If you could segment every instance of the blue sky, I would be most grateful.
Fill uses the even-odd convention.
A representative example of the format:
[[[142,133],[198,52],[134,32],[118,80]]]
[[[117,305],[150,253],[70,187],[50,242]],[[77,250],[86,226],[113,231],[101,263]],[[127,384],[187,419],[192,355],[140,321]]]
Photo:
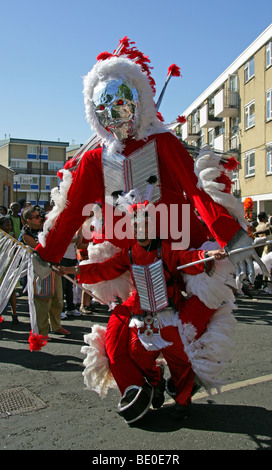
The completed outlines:
[[[0,30],[1,60],[0,87],[0,139],[4,139],[5,135],[18,138],[65,141],[71,143],[84,143],[92,133],[85,116],[82,91],[82,78],[93,66],[99,53],[106,50],[112,52],[117,46],[119,39],[127,35],[143,53],[149,56],[153,69],[152,73],[156,83],[158,96],[163,86],[169,65],[175,63],[181,68],[182,78],[171,78],[160,110],[166,122],[172,121],[188,107],[271,23],[271,0],[240,0],[221,2],[217,0],[195,0],[190,2],[181,0],[137,0],[133,2],[121,0],[47,0],[43,2],[31,0],[0,0],[1,25]]]

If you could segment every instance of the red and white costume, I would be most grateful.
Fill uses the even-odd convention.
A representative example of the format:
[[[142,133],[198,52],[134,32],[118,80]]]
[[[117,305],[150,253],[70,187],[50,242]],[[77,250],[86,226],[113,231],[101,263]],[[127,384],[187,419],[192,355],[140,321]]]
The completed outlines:
[[[152,135],[146,140],[137,141],[133,139],[127,141],[122,153],[124,156],[128,156],[136,150],[142,147],[150,140],[156,140],[158,156],[158,162],[160,173],[160,181],[162,197],[160,201],[170,207],[171,204],[178,204],[180,209],[179,220],[181,220],[182,204],[191,204],[192,208],[190,224],[191,247],[197,248],[210,236],[214,237],[222,248],[231,240],[241,227],[238,223],[223,206],[213,201],[207,193],[197,187],[198,180],[194,172],[194,161],[175,135],[169,132],[165,132],[156,135]],[[102,147],[84,153],[77,168],[73,171],[65,170],[69,173],[68,177],[72,180],[67,192],[66,206],[56,219],[54,224],[46,235],[45,240],[36,249],[43,259],[57,264],[62,258],[67,246],[76,230],[81,226],[86,218],[86,214],[82,215],[85,206],[96,202],[104,202],[104,184],[102,168]],[[115,240],[108,240],[121,247],[127,245],[127,240]],[[197,210],[207,227],[207,230],[194,213],[193,208]]]
[[[181,270],[176,270],[178,266],[204,258],[205,250],[180,251],[172,250],[170,242],[162,241],[161,257],[165,265],[164,271],[168,295],[173,307],[157,313],[161,337],[156,338],[154,343],[145,338],[142,343],[139,339],[144,337],[141,333],[142,325],[140,299],[136,290],[123,304],[116,307],[108,322],[105,343],[107,355],[109,359],[109,367],[123,396],[126,389],[133,384],[141,387],[145,382],[145,376],[151,384],[155,386],[160,382],[160,368],[156,366],[155,362],[161,351],[168,364],[177,391],[176,402],[182,405],[186,405],[190,399],[195,374],[208,389],[217,388],[219,383],[216,377],[228,360],[235,319],[230,313],[233,306],[232,302],[233,297],[229,288],[225,293],[225,304],[222,311],[222,298],[209,303],[208,298],[202,295],[204,302],[200,300],[198,296],[190,294],[186,300],[181,292],[186,289]],[[81,265],[81,272],[77,279],[82,283],[91,283],[114,279],[131,268],[129,249],[125,248],[109,260],[99,263]],[[137,265],[149,265],[157,259],[158,253],[158,247],[148,252],[137,243],[131,249],[133,263]],[[224,316],[225,333],[221,335],[220,341],[224,343],[221,347],[217,344],[219,331],[214,336],[211,330],[206,334],[208,341],[203,334],[216,311],[218,317]],[[82,349],[88,355],[92,348],[90,363],[86,358],[86,380],[88,384],[88,366],[92,374],[97,367],[94,360],[93,349],[97,332],[84,340],[92,346]],[[201,279],[197,278],[197,274],[214,281],[204,271],[204,263],[184,269],[184,273],[188,276],[196,279],[196,284],[202,284]],[[211,356],[209,343],[213,343],[213,357]],[[193,344],[193,355],[189,347]]]
[[[147,58],[134,48],[130,48],[127,38],[123,38],[123,55],[103,53],[97,63],[84,79],[84,96],[87,119],[99,140],[97,147],[68,162],[62,172],[63,180],[59,190],[53,190],[52,195],[55,205],[44,225],[44,231],[36,250],[44,260],[55,263],[60,261],[73,235],[82,224],[89,213],[84,211],[85,207],[96,202],[101,202],[106,227],[108,222],[105,216],[105,197],[106,193],[103,163],[103,151],[111,155],[117,152],[127,159],[138,150],[143,149],[149,142],[154,141],[156,146],[160,193],[159,204],[165,204],[169,209],[173,204],[178,205],[179,232],[182,232],[182,204],[190,204],[190,249],[197,249],[211,237],[215,238],[220,247],[224,247],[238,237],[244,222],[237,200],[229,193],[230,181],[225,163],[218,157],[213,158],[213,154],[204,151],[195,163],[178,138],[169,131],[158,118],[154,100],[154,83],[146,66]],[[220,330],[220,318],[224,317],[227,323],[232,323],[231,308],[225,309],[224,303],[228,296],[222,296],[224,281],[218,284],[223,287],[217,291],[219,300],[214,299],[214,305],[210,305],[207,296],[207,288],[211,287],[206,274],[202,273],[192,277],[205,276],[199,284],[188,278],[187,283],[189,294],[193,295],[189,300],[178,305],[180,319],[184,317],[185,322],[179,328],[183,333],[183,346],[180,350],[180,359],[186,363],[189,371],[186,380],[187,388],[184,392],[185,398],[192,384],[192,372],[188,361],[197,363],[198,348],[194,349],[199,335],[206,336],[206,341],[212,350],[216,335],[210,337],[209,323],[211,312],[217,309],[213,316],[214,324],[218,323]],[[133,132],[127,139],[120,141],[101,125],[93,108],[92,98],[97,84],[119,79],[124,77],[131,86],[139,92],[140,113],[137,118]],[[137,310],[137,296],[131,295],[123,304],[116,307],[108,323],[107,333],[94,326],[92,340],[96,336],[99,350],[103,352],[104,340],[103,336],[107,336],[107,350],[111,369],[117,378],[121,393],[128,384],[143,383],[143,375],[129,354],[134,352],[128,350],[127,336],[131,311]],[[123,274],[125,266],[129,267],[126,248],[134,244],[136,240],[118,239],[114,236],[107,240],[120,249],[126,249],[115,256],[114,263],[110,260],[102,263],[103,273],[99,268],[99,264],[95,263],[95,269],[90,266],[82,266],[83,273],[80,277],[80,282],[93,284],[118,273]],[[164,255],[174,271],[180,261],[179,257],[189,257],[200,256],[193,252],[170,252],[166,240],[163,244]],[[106,377],[104,381],[105,388],[112,383],[110,375],[107,375],[107,360],[104,361]],[[142,263],[142,255],[136,245],[133,250],[137,259]],[[170,233],[159,234],[160,238],[171,241]],[[99,386],[99,377],[96,388],[103,394],[103,385]],[[211,278],[212,289],[216,287],[216,278]],[[202,219],[204,225],[196,215],[195,208]],[[196,310],[194,302],[202,306]],[[87,352],[92,355],[92,345]],[[154,253],[150,253],[147,258],[154,257]],[[205,384],[205,372],[201,379]],[[208,380],[207,387],[213,382]],[[169,328],[163,328],[166,334]],[[121,378],[119,371],[124,371]],[[219,336],[224,344],[225,339]]]

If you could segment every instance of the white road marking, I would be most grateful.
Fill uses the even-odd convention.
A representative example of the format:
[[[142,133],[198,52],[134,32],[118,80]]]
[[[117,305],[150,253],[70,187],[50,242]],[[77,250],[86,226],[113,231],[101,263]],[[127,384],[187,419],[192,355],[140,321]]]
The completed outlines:
[[[268,374],[270,375],[262,376],[258,377],[226,385],[222,386],[220,394],[221,393],[228,391],[234,390],[245,387],[261,383],[267,382],[271,380],[272,380],[272,374]],[[195,395],[194,394],[193,400],[194,400],[203,398],[211,396],[206,392],[200,392]]]
[[[242,381],[222,386],[221,389],[220,393],[221,393],[245,387],[250,386],[261,383],[267,382],[272,380],[272,374],[269,374],[269,375],[257,377],[255,378],[249,379]],[[193,396],[192,401],[208,397],[210,398],[213,396],[219,395],[217,393],[210,395],[206,392],[198,392]],[[166,401],[167,402],[171,402],[174,400],[169,397]]]

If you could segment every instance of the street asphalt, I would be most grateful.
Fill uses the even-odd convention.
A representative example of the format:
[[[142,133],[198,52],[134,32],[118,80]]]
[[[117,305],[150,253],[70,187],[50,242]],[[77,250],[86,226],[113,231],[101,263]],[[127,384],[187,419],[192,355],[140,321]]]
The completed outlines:
[[[236,343],[232,361],[224,374],[226,385],[222,392],[209,398],[202,389],[193,400],[191,417],[182,423],[170,420],[169,411],[173,404],[169,396],[160,410],[151,409],[145,417],[134,426],[128,426],[116,411],[120,396],[118,390],[111,390],[104,399],[86,389],[82,377],[84,356],[81,352],[84,334],[89,333],[94,322],[106,325],[110,314],[107,307],[96,306],[96,313],[63,319],[62,325],[72,332],[67,336],[50,333],[51,339],[41,351],[30,352],[28,342],[30,328],[27,298],[23,296],[17,298],[18,315],[20,320],[18,325],[12,324],[10,310],[3,314],[4,320],[0,325],[0,449],[7,451],[59,450],[72,451],[89,451],[91,456],[99,456],[100,461],[88,461],[89,463],[112,464],[119,466],[127,466],[121,461],[101,461],[111,453],[118,456],[127,451],[135,451],[140,455],[145,453],[175,454],[186,451],[233,450],[272,450],[272,365],[271,361],[272,331],[272,295],[260,290],[251,292],[252,297],[237,297],[237,309],[234,313],[237,320]],[[136,461],[130,463],[144,464],[142,460]]]

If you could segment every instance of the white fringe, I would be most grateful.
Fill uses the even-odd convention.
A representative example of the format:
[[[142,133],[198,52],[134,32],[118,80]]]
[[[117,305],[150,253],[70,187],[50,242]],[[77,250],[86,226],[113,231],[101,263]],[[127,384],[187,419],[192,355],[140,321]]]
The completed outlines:
[[[18,245],[15,242],[13,246],[14,250],[11,254],[11,250],[9,250],[9,256],[3,262],[5,269],[1,277],[0,314],[2,312],[9,300],[11,295],[15,288],[23,270],[24,270],[28,262],[30,255],[25,248]]]
[[[33,253],[26,248],[15,239],[2,232],[0,234],[0,244],[1,248],[0,257],[0,278],[1,282],[0,291],[0,315],[10,299],[12,293],[16,287],[18,281],[25,273],[27,270],[28,292],[28,299],[30,319],[31,327],[33,334],[38,332],[36,317],[36,311],[34,303],[34,290],[33,286],[34,280]]]

